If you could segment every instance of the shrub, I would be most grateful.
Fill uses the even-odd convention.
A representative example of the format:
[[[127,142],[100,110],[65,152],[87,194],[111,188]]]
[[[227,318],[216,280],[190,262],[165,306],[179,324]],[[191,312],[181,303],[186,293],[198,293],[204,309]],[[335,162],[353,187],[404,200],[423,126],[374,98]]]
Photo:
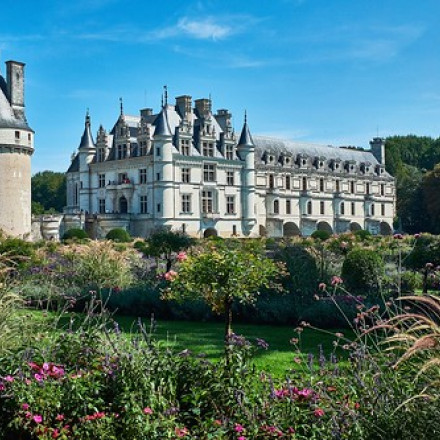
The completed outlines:
[[[345,283],[347,289],[351,292],[362,293],[366,294],[371,293],[378,293],[381,286],[381,282],[384,275],[384,263],[380,255],[375,251],[367,249],[355,249],[347,254],[342,267],[342,271],[341,275]]]
[[[311,235],[312,238],[315,239],[323,241],[325,241],[331,237],[331,233],[327,231],[323,230],[315,230]]]
[[[87,234],[83,229],[77,228],[71,228],[65,232],[63,236],[63,240],[82,240],[87,239],[89,238]]]
[[[356,230],[358,231],[354,231],[354,234],[359,240],[364,241],[370,237],[371,237],[372,234],[367,230]]]
[[[127,243],[132,241],[132,239],[129,233],[129,232],[122,228],[116,228],[109,231],[106,236],[107,239],[110,240],[121,243]]]

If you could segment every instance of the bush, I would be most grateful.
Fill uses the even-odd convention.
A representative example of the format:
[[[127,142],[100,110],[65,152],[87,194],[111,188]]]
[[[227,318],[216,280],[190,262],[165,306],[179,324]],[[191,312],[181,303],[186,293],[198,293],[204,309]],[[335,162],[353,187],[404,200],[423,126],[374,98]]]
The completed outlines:
[[[73,228],[66,231],[63,236],[63,240],[82,240],[87,239],[89,238],[87,234],[83,229],[77,228]]]
[[[323,241],[325,241],[331,237],[331,233],[327,231],[323,230],[315,230],[311,235],[312,238],[315,239]]]
[[[384,263],[380,255],[375,251],[367,249],[355,249],[347,254],[342,267],[342,271],[341,275],[345,283],[346,287],[350,292],[367,294],[370,293],[378,293],[380,289],[382,280],[384,275]]]
[[[109,231],[106,236],[107,239],[110,240],[121,243],[127,243],[132,241],[132,239],[129,233],[125,229],[121,228],[116,228]]]
[[[371,237],[372,234],[367,230],[356,230],[358,231],[354,231],[354,234],[359,240],[364,241],[370,237]]]

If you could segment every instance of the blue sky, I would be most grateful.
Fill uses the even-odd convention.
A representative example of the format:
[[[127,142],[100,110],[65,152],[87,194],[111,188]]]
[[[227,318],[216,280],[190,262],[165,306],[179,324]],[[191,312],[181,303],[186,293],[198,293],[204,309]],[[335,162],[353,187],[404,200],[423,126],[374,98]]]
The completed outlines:
[[[101,123],[109,130],[117,118],[119,110],[119,97],[123,97],[125,114],[137,114],[142,107],[159,108],[163,84],[168,84],[170,98],[186,93],[196,98],[212,96],[214,109],[227,108],[233,112],[235,129],[240,130],[246,108],[252,133],[279,136],[301,141],[338,145],[368,146],[368,141],[378,133],[382,136],[411,133],[439,137],[440,130],[440,0],[288,0],[125,1],[119,0],[25,1],[3,0],[0,18],[0,69],[4,73],[4,60],[15,59],[26,63],[26,98],[28,121],[36,133],[36,149],[33,161],[33,172],[45,170],[65,171],[69,164],[71,153],[77,148],[83,130],[85,110],[90,107],[94,134]]]

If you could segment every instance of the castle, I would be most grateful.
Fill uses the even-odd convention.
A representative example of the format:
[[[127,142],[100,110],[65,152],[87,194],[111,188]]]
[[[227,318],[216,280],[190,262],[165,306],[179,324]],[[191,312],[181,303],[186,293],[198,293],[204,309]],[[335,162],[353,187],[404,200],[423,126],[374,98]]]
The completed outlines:
[[[87,112],[84,132],[78,149],[67,172],[67,204],[64,219],[65,228],[83,226],[93,237],[102,237],[113,228],[126,228],[132,235],[145,237],[154,229],[166,227],[199,237],[218,235],[224,237],[288,237],[296,235],[309,235],[317,230],[339,233],[364,229],[374,234],[391,234],[395,208],[395,181],[385,170],[385,150],[383,138],[373,138],[370,151],[302,143],[268,137],[252,136],[246,118],[239,136],[232,128],[230,111],[223,109],[213,113],[211,99],[198,99],[194,101],[187,95],[177,97],[174,105],[168,103],[166,91],[161,108],[157,114],[150,108],[141,109],[139,116],[125,115],[121,101],[120,114],[113,128],[108,132],[100,125],[95,141],[92,134],[90,117]]]
[[[28,125],[25,114],[24,85],[24,63],[9,60],[6,64],[6,79],[0,74],[0,174],[1,178],[0,193],[0,229],[9,235],[25,238],[29,238],[31,231],[31,159],[34,149],[34,132]]]

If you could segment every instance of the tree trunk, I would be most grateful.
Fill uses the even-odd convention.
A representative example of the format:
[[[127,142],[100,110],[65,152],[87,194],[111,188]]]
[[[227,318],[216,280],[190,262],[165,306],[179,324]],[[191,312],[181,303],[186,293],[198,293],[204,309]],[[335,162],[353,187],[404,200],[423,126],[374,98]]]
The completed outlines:
[[[423,279],[423,294],[427,294],[428,290],[428,269],[425,269]]]
[[[232,333],[232,303],[233,301],[231,297],[228,297],[225,301],[225,332],[224,337],[225,351],[226,365],[230,365],[230,351],[229,340],[230,336]]]

